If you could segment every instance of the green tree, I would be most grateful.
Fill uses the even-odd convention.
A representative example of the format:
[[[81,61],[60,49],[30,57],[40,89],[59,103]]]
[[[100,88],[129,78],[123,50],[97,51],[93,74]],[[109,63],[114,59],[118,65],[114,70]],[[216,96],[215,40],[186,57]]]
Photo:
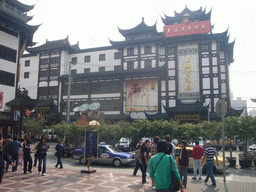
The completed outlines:
[[[45,126],[43,120],[41,119],[35,119],[35,120],[28,117],[24,119],[22,123],[22,126],[25,134],[30,134],[28,133],[34,134],[32,133],[37,134],[41,134],[43,129],[44,129]]]
[[[243,139],[241,140],[245,141],[245,147],[244,152],[247,156],[247,145],[248,141],[249,141],[254,137],[256,133],[256,119],[250,116],[246,115],[246,116],[239,117],[239,124],[237,132],[239,139]]]

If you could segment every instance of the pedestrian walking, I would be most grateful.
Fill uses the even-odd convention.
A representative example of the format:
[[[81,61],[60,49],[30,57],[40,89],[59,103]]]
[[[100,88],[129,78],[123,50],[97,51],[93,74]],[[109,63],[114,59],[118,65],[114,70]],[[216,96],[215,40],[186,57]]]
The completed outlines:
[[[193,148],[192,154],[193,160],[193,165],[194,177],[193,175],[192,179],[197,180],[197,171],[199,171],[199,180],[203,179],[202,178],[202,169],[201,160],[204,153],[204,148],[199,145],[199,141],[196,141],[195,144],[196,144]]]
[[[189,154],[187,149],[186,148],[186,141],[182,140],[180,144],[181,148],[178,161],[179,165],[179,172],[182,182],[182,183],[185,189],[187,186],[187,170],[189,163]]]
[[[166,135],[164,139],[168,144],[167,154],[170,155],[172,155],[175,160],[176,147],[172,142],[172,138],[168,135]]]
[[[141,146],[140,144],[135,147],[137,148],[136,151],[135,156],[136,160],[136,164],[133,172],[133,176],[136,176],[138,169],[140,169],[142,173],[142,159],[141,161],[142,157],[141,150]]]
[[[60,165],[60,167],[58,168],[62,169],[63,167],[63,165],[61,159],[63,152],[64,147],[63,146],[60,142],[60,140],[57,140],[57,143],[55,149],[56,151],[55,155],[57,156],[57,165],[56,163],[55,168],[59,167],[57,166]]]
[[[29,140],[27,140],[24,148],[24,155],[23,153],[24,159],[24,174],[28,173],[26,172],[29,171],[27,172],[32,173],[32,160],[31,155],[32,151],[31,146],[31,141]],[[28,163],[28,168],[27,166]]]
[[[41,172],[44,177],[46,174],[46,163],[47,151],[49,148],[46,142],[46,138],[44,137],[43,136],[41,140],[38,144],[37,147],[37,151],[39,155],[39,160],[38,173],[41,174]],[[42,164],[43,162],[43,169],[41,169]]]
[[[157,144],[160,140],[160,137],[159,136],[155,136],[153,142],[153,143],[151,147],[151,156],[153,156],[157,154]],[[152,187],[156,186],[154,184],[154,180],[152,179],[151,178],[152,182]]]
[[[212,186],[216,186],[216,183],[215,178],[213,173],[214,161],[214,156],[216,157],[217,165],[219,165],[218,162],[218,158],[216,152],[216,150],[211,146],[211,142],[209,141],[207,141],[205,145],[206,147],[206,149],[205,149],[202,161],[201,165],[202,164],[203,164],[205,159],[206,159],[206,163],[207,173],[206,180],[205,178],[204,182],[206,185],[209,179],[210,178],[211,178],[212,184]]]
[[[18,139],[22,147],[23,148],[19,150],[18,164],[23,165],[24,159],[23,155],[24,147],[23,149],[24,145],[24,139],[20,138]]]
[[[170,155],[167,155],[168,145],[169,144],[165,141],[159,141],[157,145],[157,154],[150,159],[149,168],[149,172],[150,176],[155,182],[155,191],[158,192],[171,192],[174,179],[172,176],[174,175],[176,179],[179,183],[181,189],[179,191],[184,192],[184,190],[179,173],[178,173],[176,165],[174,158]]]
[[[4,172],[4,162],[8,163],[9,165],[10,163],[13,168],[15,165],[11,160],[4,150],[4,148],[2,144],[0,147],[0,182],[1,184]],[[1,136],[2,138],[2,135]]]
[[[142,160],[142,183],[145,184],[143,183],[148,183],[148,181],[146,179],[146,175],[147,167],[149,163],[149,152],[148,148],[150,144],[150,140],[147,139],[142,145],[141,149],[142,157],[141,162]]]
[[[39,158],[40,154],[38,153],[37,146],[40,141],[39,137],[38,139],[37,137],[36,142],[34,145],[34,152],[35,150],[34,158],[34,162],[33,166],[36,166],[37,164],[37,159],[39,162]]]
[[[11,153],[10,153],[12,158],[12,162],[16,163],[15,164],[15,165],[16,166],[12,167],[12,171],[16,171],[18,166],[18,160],[20,147],[21,149],[22,147],[19,141],[17,141],[17,136],[15,136],[14,135],[13,140],[10,144]]]
[[[6,157],[6,159],[7,159],[11,158],[11,154],[10,154],[11,152],[10,145],[12,141],[11,137],[12,137],[10,134],[6,136],[8,137],[5,139],[4,140],[2,144],[3,146],[3,152]],[[5,171],[7,172],[9,167],[9,163],[7,162],[6,161],[5,167]]]

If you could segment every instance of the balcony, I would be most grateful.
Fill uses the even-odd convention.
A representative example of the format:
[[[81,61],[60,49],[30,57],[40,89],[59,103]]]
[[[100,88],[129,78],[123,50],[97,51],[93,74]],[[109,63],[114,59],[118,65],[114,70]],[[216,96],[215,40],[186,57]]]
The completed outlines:
[[[27,14],[17,9],[17,7],[14,7],[8,4],[4,1],[0,1],[0,10],[5,13],[13,17],[14,17],[19,20],[23,22],[23,23],[27,23]]]

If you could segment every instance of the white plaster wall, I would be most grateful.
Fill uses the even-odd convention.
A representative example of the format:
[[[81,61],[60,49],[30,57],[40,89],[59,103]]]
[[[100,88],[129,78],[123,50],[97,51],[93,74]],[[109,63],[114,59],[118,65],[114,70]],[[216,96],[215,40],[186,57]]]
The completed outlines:
[[[75,69],[77,70],[77,73],[84,73],[84,69],[86,68],[90,68],[90,72],[99,72],[99,67],[105,67],[105,71],[112,71],[114,70],[114,66],[119,65],[121,65],[121,59],[114,59],[114,54],[119,51],[116,49],[112,49],[108,50],[94,51],[90,52],[80,53],[70,55],[70,61],[72,57],[77,57],[77,64],[74,66],[72,66],[72,70]],[[105,61],[99,61],[99,55],[101,54],[105,54]],[[84,62],[84,57],[90,55],[91,57],[91,61],[89,62]]]
[[[38,76],[39,68],[39,54],[35,55],[37,56],[25,57],[21,58],[20,61],[20,78],[19,85],[21,88],[23,87],[27,89],[28,91],[28,97],[29,95],[32,99],[36,99],[37,97]],[[26,67],[25,66],[25,62],[26,60],[30,60],[30,66]],[[29,78],[24,78],[24,74],[25,72],[29,72]]]
[[[2,31],[0,31],[0,44],[7,47],[17,50],[16,59],[16,63],[15,63],[1,59],[0,60],[0,70],[1,70],[15,74],[15,79],[13,88],[12,86],[1,85],[0,83],[0,91],[3,92],[4,96],[3,97],[3,106],[0,110],[0,111],[4,111],[9,110],[11,109],[5,105],[8,102],[14,99],[15,97],[16,83],[17,75],[18,51],[19,41],[19,37],[15,37],[6,33]]]

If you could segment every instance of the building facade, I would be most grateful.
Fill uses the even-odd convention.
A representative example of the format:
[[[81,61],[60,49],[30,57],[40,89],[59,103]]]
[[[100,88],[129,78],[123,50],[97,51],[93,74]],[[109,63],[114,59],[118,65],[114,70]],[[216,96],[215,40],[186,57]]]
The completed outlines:
[[[26,23],[33,18],[27,15],[27,11],[28,12],[34,8],[34,6],[25,5],[16,0],[1,0],[0,3],[0,128],[1,128],[0,132],[4,132],[4,136],[8,128],[9,132],[13,126],[18,125],[22,115],[22,110],[18,106],[12,108],[8,103],[15,99],[17,97],[17,93],[19,78],[19,64],[20,58],[25,50],[27,46],[33,46],[34,44],[32,40],[34,32],[38,29],[39,26],[31,26]]]
[[[143,18],[140,24],[131,29],[117,29],[125,37],[124,41],[110,41],[111,46],[87,49],[80,49],[78,44],[70,46],[68,38],[56,41],[48,41],[43,45],[26,49],[30,54],[24,55],[21,59],[21,78],[20,85],[27,88],[29,96],[35,99],[53,99],[62,115],[66,115],[66,109],[68,98],[68,81],[69,65],[71,65],[71,74],[72,78],[70,99],[71,115],[75,115],[74,108],[85,104],[100,103],[99,111],[104,113],[105,119],[111,121],[115,120],[144,118],[153,119],[175,119],[181,121],[198,121],[209,118],[216,119],[215,106],[218,99],[225,99],[228,109],[228,115],[241,113],[231,108],[229,89],[229,66],[233,61],[233,54],[234,42],[229,43],[228,31],[216,34],[212,33],[212,26],[210,22],[211,12],[206,13],[202,8],[196,11],[191,11],[187,7],[180,13],[175,13],[174,17],[165,16],[162,20],[164,24],[163,32],[158,32],[155,25],[147,26]]]

